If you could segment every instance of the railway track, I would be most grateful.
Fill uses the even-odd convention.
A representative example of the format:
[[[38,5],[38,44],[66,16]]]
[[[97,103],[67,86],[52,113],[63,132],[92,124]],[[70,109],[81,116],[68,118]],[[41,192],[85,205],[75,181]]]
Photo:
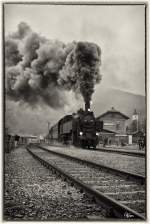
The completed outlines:
[[[64,180],[68,181],[73,185],[77,186],[80,190],[85,192],[96,201],[104,206],[107,210],[111,218],[130,219],[145,220],[146,216],[145,212],[146,208],[145,193],[145,178],[139,175],[135,175],[130,173],[124,172],[106,167],[87,161],[79,159],[63,154],[56,152],[51,151],[42,147],[35,146],[27,148],[30,153],[44,165],[48,168],[52,168],[53,172],[61,176]]]

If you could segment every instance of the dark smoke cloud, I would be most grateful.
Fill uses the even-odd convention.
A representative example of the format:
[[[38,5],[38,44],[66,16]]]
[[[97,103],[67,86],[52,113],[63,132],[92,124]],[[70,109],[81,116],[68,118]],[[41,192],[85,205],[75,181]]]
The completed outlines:
[[[12,38],[21,40],[22,39],[30,33],[32,32],[32,31],[29,25],[24,22],[22,22],[18,25],[18,29],[17,32],[16,32],[11,35],[12,37]]]
[[[33,106],[40,104],[46,104],[51,107],[56,108],[63,107],[67,102],[65,95],[65,90],[72,90],[76,93],[81,93],[85,101],[86,100],[90,100],[93,92],[94,92],[94,85],[99,82],[101,77],[99,73],[100,59],[100,49],[96,44],[84,42],[73,42],[66,45],[60,41],[56,40],[52,41],[45,38],[36,33],[32,32],[31,28],[27,24],[23,22],[19,24],[17,32],[14,33],[6,38],[5,46],[6,84],[6,92],[11,100],[16,101],[23,102]]]
[[[15,40],[11,38],[6,38],[5,45],[5,64],[6,66],[10,66],[17,65],[20,60],[21,62],[22,57],[20,53],[19,54],[18,46],[18,42]]]
[[[71,52],[68,56],[66,60],[65,66],[63,68],[60,72],[59,84],[60,83],[68,89],[73,89],[76,93],[76,91],[81,93],[85,101],[90,101],[93,93],[95,84],[100,82],[101,78],[99,68],[101,61],[100,62],[101,51],[99,47],[96,44],[87,42],[78,42]]]
[[[20,50],[22,55],[23,55],[22,61],[22,65],[25,69],[25,67],[29,67],[31,66],[31,62],[35,59],[37,58],[37,54],[36,51],[39,47],[40,46],[40,42],[42,42],[42,39],[37,35],[39,34],[34,33],[30,33],[25,39],[22,44],[22,48],[20,47],[21,49]]]

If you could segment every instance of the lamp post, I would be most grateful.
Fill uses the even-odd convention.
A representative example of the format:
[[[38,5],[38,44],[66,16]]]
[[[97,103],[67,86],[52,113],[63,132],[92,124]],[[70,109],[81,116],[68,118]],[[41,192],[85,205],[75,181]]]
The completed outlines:
[[[48,122],[48,132],[49,134],[49,130],[50,122]]]

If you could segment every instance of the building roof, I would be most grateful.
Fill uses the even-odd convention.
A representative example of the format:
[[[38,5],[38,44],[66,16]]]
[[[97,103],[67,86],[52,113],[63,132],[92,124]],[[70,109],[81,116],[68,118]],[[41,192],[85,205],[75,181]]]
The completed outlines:
[[[119,111],[117,111],[113,106],[112,108],[99,116],[96,118],[98,119],[103,117],[107,114],[112,113],[119,114],[126,119],[130,119],[129,118],[128,116],[124,114]]]

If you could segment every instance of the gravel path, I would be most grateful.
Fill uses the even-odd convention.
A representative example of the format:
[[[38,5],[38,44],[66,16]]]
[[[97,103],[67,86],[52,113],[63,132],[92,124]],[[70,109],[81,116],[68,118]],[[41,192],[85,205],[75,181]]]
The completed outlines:
[[[145,158],[141,157],[137,157],[112,153],[103,152],[83,149],[82,150],[78,148],[71,146],[66,148],[64,147],[58,147],[43,145],[43,146],[52,150],[68,154],[73,156],[78,157],[82,159],[86,159],[90,161],[105,165],[125,171],[131,172],[137,174],[144,175],[145,177]]]
[[[47,169],[45,168],[28,153],[25,148],[21,147],[16,149],[9,154],[5,154],[5,176],[4,199],[4,220],[19,220],[23,221],[38,220],[87,220],[86,217],[89,216],[99,216],[99,220],[106,218],[106,211],[101,208],[101,206],[94,203],[89,200],[85,195],[86,194],[81,194],[78,190],[70,186],[65,182],[58,178]]]

